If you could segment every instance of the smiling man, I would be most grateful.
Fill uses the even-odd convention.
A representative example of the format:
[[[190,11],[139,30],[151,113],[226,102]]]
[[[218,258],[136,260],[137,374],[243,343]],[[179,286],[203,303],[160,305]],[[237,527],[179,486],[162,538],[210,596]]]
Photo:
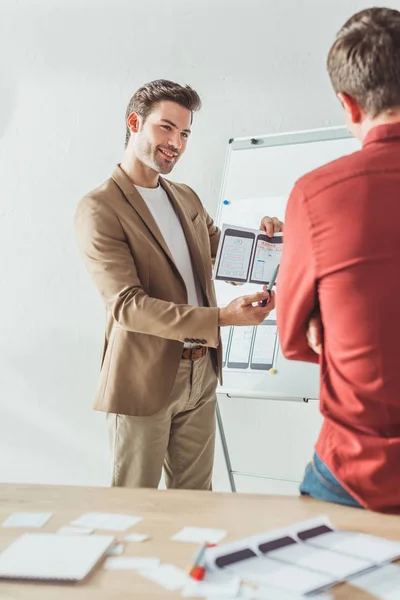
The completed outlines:
[[[200,98],[192,88],[164,80],[157,80],[143,86],[131,97],[126,114],[126,147],[122,162],[104,184],[83,198],[78,207],[75,221],[78,244],[85,263],[105,303],[107,314],[105,344],[100,380],[95,403],[95,409],[107,412],[113,465],[112,485],[131,487],[157,487],[164,463],[167,487],[174,488],[210,489],[214,452],[217,373],[221,371],[220,326],[260,324],[274,307],[274,299],[264,308],[260,302],[269,296],[263,292],[237,299],[224,308],[218,308],[211,276],[220,233],[193,190],[186,185],[174,183],[159,176],[170,173],[184,152],[190,135],[194,111],[200,109]],[[279,220],[265,217],[262,226],[270,236],[283,227]]]

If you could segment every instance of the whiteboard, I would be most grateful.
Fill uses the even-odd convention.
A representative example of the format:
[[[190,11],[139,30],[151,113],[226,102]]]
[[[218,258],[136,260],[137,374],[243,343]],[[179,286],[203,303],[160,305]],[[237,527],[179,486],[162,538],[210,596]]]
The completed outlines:
[[[296,180],[306,173],[330,161],[360,149],[360,143],[350,136],[345,127],[331,128],[249,138],[230,139],[220,200],[216,220],[217,225],[229,224],[249,228],[258,228],[263,215],[276,216],[284,220],[287,199]],[[285,399],[300,399],[319,398],[319,366],[287,360],[282,355],[277,335],[272,342],[276,314],[274,310],[268,317],[269,333],[265,327],[261,332],[258,328],[222,328],[224,353],[223,384],[217,391],[231,395]],[[218,305],[223,307],[239,295],[250,294],[259,290],[261,286],[246,284],[240,287],[230,285],[220,281],[215,281]],[[261,357],[263,339],[269,346]]]

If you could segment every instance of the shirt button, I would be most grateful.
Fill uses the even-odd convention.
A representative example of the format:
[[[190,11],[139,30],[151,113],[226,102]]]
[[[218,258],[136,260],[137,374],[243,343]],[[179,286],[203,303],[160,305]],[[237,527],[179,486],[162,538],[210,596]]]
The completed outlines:
[[[200,344],[203,342],[199,339],[195,339],[195,343]]]
[[[185,338],[184,341],[185,342],[187,343],[191,341],[190,340],[189,338]]]
[[[202,344],[206,344],[207,342],[207,340],[205,339],[203,339],[199,342]]]

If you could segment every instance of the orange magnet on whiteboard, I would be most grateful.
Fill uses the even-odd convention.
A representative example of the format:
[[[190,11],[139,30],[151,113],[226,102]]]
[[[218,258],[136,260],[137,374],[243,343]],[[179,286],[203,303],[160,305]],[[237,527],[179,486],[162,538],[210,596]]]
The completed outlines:
[[[276,374],[277,372],[278,371],[274,368],[271,368],[269,371],[270,374]]]

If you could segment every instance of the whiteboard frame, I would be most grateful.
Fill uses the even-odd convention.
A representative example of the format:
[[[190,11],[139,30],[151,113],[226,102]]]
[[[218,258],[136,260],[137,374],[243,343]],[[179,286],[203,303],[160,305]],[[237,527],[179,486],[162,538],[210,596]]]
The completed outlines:
[[[234,151],[253,150],[261,149],[261,148],[312,143],[322,141],[329,141],[343,139],[354,138],[345,126],[334,126],[325,128],[302,130],[295,132],[291,132],[234,138],[230,139],[223,170],[223,174],[215,222],[218,227],[220,226],[222,208],[228,174],[231,155]]]
[[[353,137],[345,126],[337,126],[333,127],[315,129],[273,134],[258,136],[238,138],[233,138],[230,142],[233,151],[249,149],[256,149],[265,147],[296,144],[323,141],[330,141],[338,139],[344,139]]]

